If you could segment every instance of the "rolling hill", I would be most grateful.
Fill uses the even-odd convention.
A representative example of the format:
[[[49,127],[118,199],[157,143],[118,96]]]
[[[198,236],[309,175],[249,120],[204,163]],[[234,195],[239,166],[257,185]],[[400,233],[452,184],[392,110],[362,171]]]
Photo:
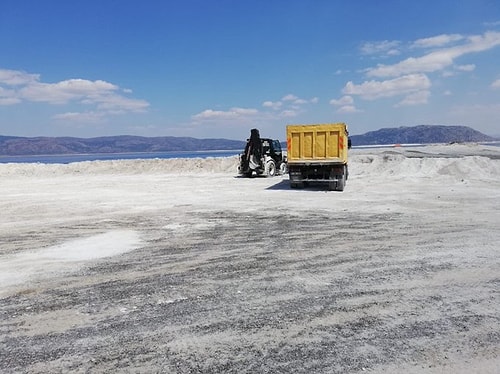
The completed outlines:
[[[355,135],[351,136],[352,145],[375,145],[398,144],[419,144],[440,143],[463,142],[485,142],[498,140],[469,127],[463,126],[427,125],[418,125],[420,126],[392,128],[384,128],[361,135]]]
[[[57,137],[36,137],[32,138],[22,137],[14,137],[0,136],[0,155],[39,155],[72,154],[111,153],[146,152],[192,151],[226,150],[243,149],[246,143],[245,141],[241,141],[224,139],[199,139],[187,137],[150,137],[128,136],[116,136],[89,138]]]
[[[217,139],[200,139],[188,137],[152,137],[124,136],[114,136],[90,138],[60,137],[28,137],[0,136],[0,155],[7,155],[11,156],[24,155],[88,154],[99,153],[155,152],[184,151],[233,150],[244,149],[246,142],[241,140]],[[352,145],[380,145],[389,144],[471,142],[483,142],[499,140],[465,126],[423,125],[410,127],[385,128],[360,135],[351,135]]]

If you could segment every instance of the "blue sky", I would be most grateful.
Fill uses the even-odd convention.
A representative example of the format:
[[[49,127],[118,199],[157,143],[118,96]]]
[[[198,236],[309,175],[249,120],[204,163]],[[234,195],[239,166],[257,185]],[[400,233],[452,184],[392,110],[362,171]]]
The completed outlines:
[[[360,134],[381,128],[430,124],[467,125],[487,134],[500,135],[500,4],[498,0],[399,1],[354,0],[350,1],[318,0],[218,0],[141,1],[121,0],[51,1],[3,0],[0,4],[0,135],[92,137],[114,135],[169,136],[189,136],[204,138],[247,139],[251,128],[257,127],[263,135],[285,140],[285,124],[347,122],[351,134]]]

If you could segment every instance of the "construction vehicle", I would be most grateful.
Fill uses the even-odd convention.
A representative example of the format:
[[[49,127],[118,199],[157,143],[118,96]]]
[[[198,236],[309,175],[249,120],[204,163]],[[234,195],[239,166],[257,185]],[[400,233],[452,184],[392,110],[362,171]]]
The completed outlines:
[[[267,138],[261,138],[258,129],[252,129],[250,138],[247,141],[244,152],[240,155],[239,160],[238,173],[246,177],[251,177],[257,175],[274,176],[280,174],[286,173],[286,156],[283,155],[282,149],[279,140],[275,140]]]
[[[350,146],[350,140],[348,136],[347,126],[343,123],[336,123],[332,124],[294,125],[287,125],[287,152],[288,164],[287,164],[291,188],[301,188],[310,183],[314,182],[327,184],[329,190],[343,191],[348,177],[347,153]]]

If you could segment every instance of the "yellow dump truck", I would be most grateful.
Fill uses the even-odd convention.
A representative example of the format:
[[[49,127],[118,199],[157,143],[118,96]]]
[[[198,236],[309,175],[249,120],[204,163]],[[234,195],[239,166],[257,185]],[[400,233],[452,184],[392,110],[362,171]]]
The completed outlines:
[[[288,168],[290,184],[291,188],[300,188],[311,182],[316,182],[327,183],[329,190],[343,191],[348,177],[348,168],[347,164],[348,150],[350,146],[348,135],[347,126],[343,123],[335,123],[333,124],[291,125],[287,125],[287,148]]]

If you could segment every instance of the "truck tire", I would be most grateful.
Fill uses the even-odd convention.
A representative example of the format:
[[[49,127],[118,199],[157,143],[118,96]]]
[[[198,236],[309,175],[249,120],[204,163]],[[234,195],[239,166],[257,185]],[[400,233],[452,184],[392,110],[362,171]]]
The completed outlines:
[[[340,177],[336,184],[336,190],[339,191],[343,191],[345,187],[345,184],[347,179],[348,173],[347,166],[344,166],[343,171],[343,173]]]
[[[288,170],[287,171],[287,166],[286,162],[282,162],[280,166],[280,171],[281,175],[283,175],[287,174]]]
[[[266,172],[267,176],[271,176],[272,177],[276,175],[276,165],[274,161],[275,160],[269,160],[266,164]]]
[[[347,175],[347,170],[346,166],[344,166],[342,171],[340,172],[343,174],[334,174],[335,172],[332,168],[330,175],[330,180],[328,183],[328,190],[333,191],[343,191],[345,186]]]
[[[336,182],[336,191],[343,191],[345,186],[346,176],[346,174],[343,174],[340,179]]]

